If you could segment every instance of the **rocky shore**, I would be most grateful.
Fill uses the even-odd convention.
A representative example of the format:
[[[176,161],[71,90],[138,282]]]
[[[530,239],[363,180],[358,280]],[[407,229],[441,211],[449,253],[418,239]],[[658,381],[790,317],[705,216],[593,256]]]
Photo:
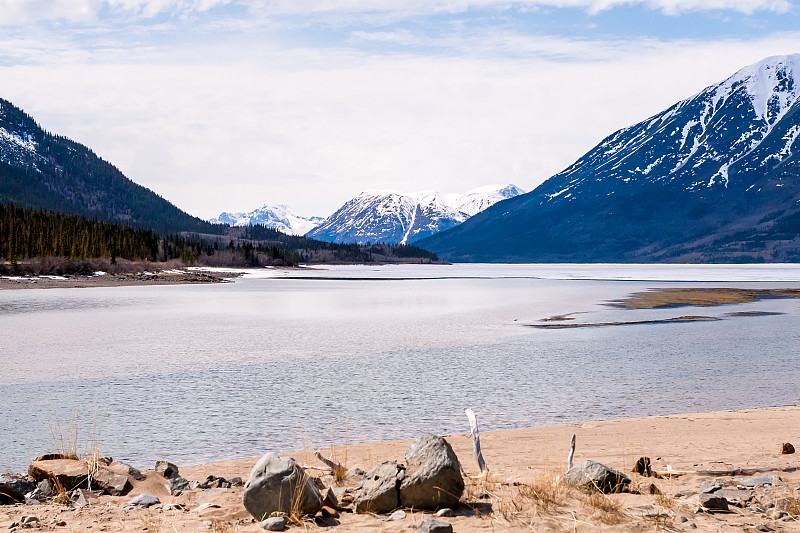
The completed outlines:
[[[800,405],[739,411],[679,415],[490,432],[479,434],[486,471],[479,470],[470,433],[336,447],[325,454],[308,451],[196,466],[178,466],[162,459],[143,471],[106,457],[73,458],[51,454],[33,459],[27,473],[0,473],[0,529],[11,531],[174,531],[255,532],[267,530],[396,531],[412,527],[424,532],[521,531],[756,531],[800,531],[800,458],[791,442],[800,442]]]
[[[157,272],[144,272],[109,274],[105,273],[99,273],[95,275],[41,276],[0,276],[0,290],[27,289],[76,288],[131,286],[194,284],[221,283],[229,282],[241,274],[233,272],[223,272],[187,269],[177,269]]]

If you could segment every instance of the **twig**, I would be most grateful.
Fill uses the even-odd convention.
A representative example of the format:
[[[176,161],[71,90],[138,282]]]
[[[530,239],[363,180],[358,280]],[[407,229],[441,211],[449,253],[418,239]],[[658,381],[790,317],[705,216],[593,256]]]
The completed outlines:
[[[334,473],[336,475],[344,477],[347,470],[342,465],[324,457],[319,451],[315,451],[315,457],[324,464],[328,466]]]

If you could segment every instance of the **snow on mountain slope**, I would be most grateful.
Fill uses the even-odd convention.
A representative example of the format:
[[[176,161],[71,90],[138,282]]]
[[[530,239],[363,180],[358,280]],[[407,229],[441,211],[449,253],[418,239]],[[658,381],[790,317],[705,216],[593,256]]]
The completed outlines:
[[[490,261],[615,261],[640,260],[723,261],[800,260],[800,221],[800,180],[800,54],[769,57],[639,123],[613,133],[570,166],[529,193],[503,203],[503,209],[489,208],[451,231],[434,236],[419,244],[447,260]]]
[[[365,191],[347,202],[343,206],[316,228],[308,233],[308,237],[339,243],[410,243],[457,225],[489,206],[501,200],[515,196],[525,192],[513,185],[493,185],[474,189],[462,194],[444,194],[434,191],[407,193],[396,191]]]
[[[303,217],[294,213],[287,205],[281,205],[271,206],[266,204],[248,213],[221,213],[218,218],[210,220],[211,223],[224,223],[234,226],[243,226],[259,224],[276,229],[284,233],[295,235],[303,235],[323,222],[325,218],[319,217]]]

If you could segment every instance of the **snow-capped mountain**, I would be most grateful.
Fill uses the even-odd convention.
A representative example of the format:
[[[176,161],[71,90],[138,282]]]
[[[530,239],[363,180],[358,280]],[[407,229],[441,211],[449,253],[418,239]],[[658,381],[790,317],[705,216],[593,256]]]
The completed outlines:
[[[303,235],[321,224],[325,219],[321,217],[304,217],[296,214],[286,205],[278,205],[272,206],[266,204],[248,213],[221,213],[218,218],[210,220],[211,223],[224,223],[233,226],[243,226],[261,224],[285,233],[293,235]]]
[[[791,241],[798,237],[795,218],[798,212],[800,109],[800,54],[767,58],[640,123],[613,133],[579,160],[526,195],[487,210],[453,230],[419,244],[449,259],[542,261],[701,260],[800,260],[800,245]]]
[[[410,243],[457,225],[496,202],[522,194],[524,191],[513,185],[492,185],[471,190],[463,194],[444,194],[434,191],[425,191],[413,193],[403,193],[395,191],[367,191],[350,200],[320,225],[305,236],[336,243]]]

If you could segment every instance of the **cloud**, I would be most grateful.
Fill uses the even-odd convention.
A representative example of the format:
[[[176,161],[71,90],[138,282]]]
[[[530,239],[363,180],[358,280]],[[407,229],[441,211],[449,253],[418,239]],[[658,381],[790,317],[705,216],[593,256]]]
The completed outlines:
[[[727,10],[750,14],[760,11],[782,13],[790,11],[795,6],[792,0],[499,0],[372,0],[122,0],[0,0],[0,26],[55,20],[87,24],[103,19],[118,17],[152,18],[162,14],[183,14],[204,13],[213,8],[229,5],[249,8],[253,13],[266,18],[285,15],[304,16],[315,14],[346,15],[381,14],[392,20],[401,20],[405,17],[463,13],[476,10],[499,10],[540,8],[576,8],[595,13],[620,7],[640,6],[673,15],[689,12]]]

